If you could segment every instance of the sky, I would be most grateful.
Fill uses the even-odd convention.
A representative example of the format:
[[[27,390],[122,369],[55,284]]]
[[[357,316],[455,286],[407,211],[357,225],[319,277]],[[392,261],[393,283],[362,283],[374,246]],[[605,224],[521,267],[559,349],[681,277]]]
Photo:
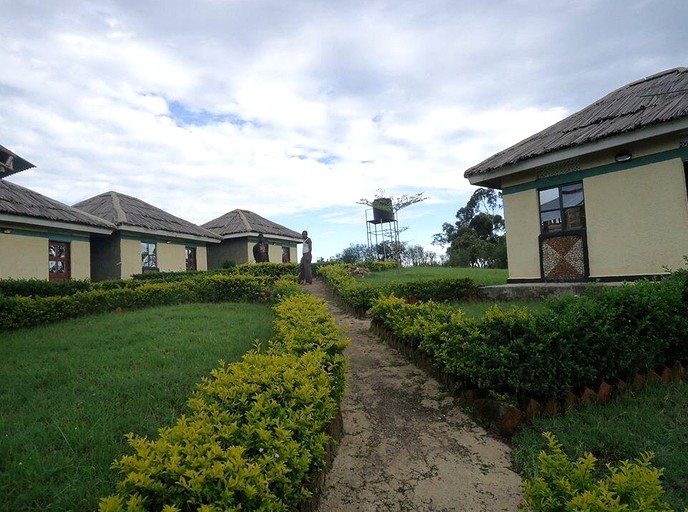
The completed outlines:
[[[666,69],[688,65],[688,3],[684,0],[412,0],[167,0],[92,0],[88,1],[0,0],[0,143],[37,167],[6,179],[70,205],[111,190],[140,199],[199,225],[240,207],[298,231],[309,230],[315,259],[334,257],[352,244],[367,244],[370,212],[359,200],[423,193],[427,200],[398,211],[401,241],[442,252],[430,243],[476,190],[462,175],[467,168],[575,112],[621,86]]]

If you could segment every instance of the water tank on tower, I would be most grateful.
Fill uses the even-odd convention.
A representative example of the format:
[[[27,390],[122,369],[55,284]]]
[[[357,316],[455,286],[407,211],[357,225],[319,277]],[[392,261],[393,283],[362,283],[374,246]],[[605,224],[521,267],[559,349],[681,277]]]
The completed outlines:
[[[377,198],[372,202],[373,212],[373,222],[376,223],[393,222],[394,220],[394,213],[391,198]]]

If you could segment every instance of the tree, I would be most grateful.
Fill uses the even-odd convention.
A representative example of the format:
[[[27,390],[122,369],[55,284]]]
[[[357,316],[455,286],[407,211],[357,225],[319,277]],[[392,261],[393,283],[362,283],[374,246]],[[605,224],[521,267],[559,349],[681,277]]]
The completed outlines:
[[[427,199],[423,192],[410,195],[405,194],[395,198],[387,194],[384,189],[378,189],[373,200],[362,198],[356,203],[359,204],[366,205],[372,207],[378,207],[378,203],[375,203],[376,200],[386,198],[392,199],[392,211],[395,213],[402,209]]]
[[[361,261],[371,261],[376,259],[374,250],[365,244],[352,244],[347,248],[343,249],[343,251],[336,255],[335,259],[344,263],[355,263]]]
[[[432,244],[443,246],[449,245],[447,252],[450,266],[467,266],[485,268],[503,268],[507,266],[505,237],[504,232],[505,225],[504,220],[500,213],[502,193],[493,189],[479,188],[473,194],[465,206],[459,209],[456,214],[457,221],[453,224],[444,223],[442,227],[443,231],[434,235]]]

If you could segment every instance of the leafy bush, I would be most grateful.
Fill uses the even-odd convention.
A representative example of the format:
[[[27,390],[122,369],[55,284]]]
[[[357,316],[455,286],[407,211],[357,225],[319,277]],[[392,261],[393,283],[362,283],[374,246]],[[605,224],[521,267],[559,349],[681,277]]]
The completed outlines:
[[[661,484],[662,469],[656,469],[651,466],[652,454],[646,452],[633,462],[624,461],[617,467],[608,466],[608,474],[596,479],[595,457],[589,453],[575,461],[570,461],[563,451],[561,445],[551,433],[545,433],[548,443],[549,453],[541,452],[539,456],[539,469],[537,477],[531,481],[524,481],[523,486],[527,507],[524,512],[551,512],[563,510],[596,512],[623,511],[636,511],[649,512],[672,511],[670,505],[661,500],[664,493]]]
[[[365,283],[353,277],[347,265],[341,264],[332,264],[320,268],[320,274],[343,302],[357,314],[363,313],[370,308],[377,299],[383,296],[394,295],[415,300],[452,301],[464,299],[477,293],[477,287],[472,280],[466,278],[450,279],[429,279],[412,282],[393,282],[382,286]],[[387,264],[391,262],[376,262]]]
[[[0,280],[0,296],[6,296],[10,297],[14,296],[33,297],[46,297],[70,295],[80,291],[85,291],[89,290],[91,285],[89,281],[85,280],[51,281],[35,279],[7,279],[5,280]]]
[[[568,297],[551,300],[544,308],[535,314],[522,307],[504,311],[497,308],[489,309],[481,319],[472,319],[436,303],[408,304],[398,298],[379,298],[370,310],[374,323],[390,331],[400,340],[415,348],[419,348],[431,356],[438,366],[467,385],[520,399],[532,397],[560,399],[569,391],[595,385],[605,379],[624,378],[688,356],[685,334],[688,330],[687,276],[681,273],[659,282],[640,281],[633,284],[607,288],[581,297]]]
[[[337,413],[344,386],[344,371],[330,371],[343,363],[342,351],[346,343],[322,300],[306,295],[297,295],[281,301],[276,307],[275,333],[266,352],[251,351],[238,363],[222,365],[201,382],[189,402],[190,414],[182,417],[171,427],[161,428],[157,439],[151,440],[130,434],[128,438],[134,453],[121,458],[114,466],[124,475],[116,493],[101,500],[100,512],[112,512],[160,510],[169,511],[197,510],[201,511],[252,510],[291,511],[312,494],[307,485],[310,476],[324,467],[326,447],[333,442],[323,431]]]
[[[231,274],[201,274],[186,279],[169,282],[129,281],[110,282],[106,287],[95,286],[89,291],[80,291],[71,295],[56,297],[0,297],[0,331],[25,327],[29,327],[84,315],[112,311],[118,308],[128,309],[195,302],[264,302],[272,300],[273,279],[269,277],[259,277]]]

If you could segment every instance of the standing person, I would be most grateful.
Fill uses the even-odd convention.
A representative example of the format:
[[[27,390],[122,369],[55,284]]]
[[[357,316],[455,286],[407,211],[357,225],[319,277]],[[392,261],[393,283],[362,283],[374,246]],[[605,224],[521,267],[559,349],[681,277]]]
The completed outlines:
[[[254,259],[257,263],[264,262],[269,262],[269,245],[265,241],[262,233],[258,235],[258,242],[254,245],[253,250]]]
[[[308,237],[308,233],[304,230],[302,233],[303,243],[302,257],[300,263],[299,283],[312,284],[312,270],[311,266],[312,258],[312,240]]]

